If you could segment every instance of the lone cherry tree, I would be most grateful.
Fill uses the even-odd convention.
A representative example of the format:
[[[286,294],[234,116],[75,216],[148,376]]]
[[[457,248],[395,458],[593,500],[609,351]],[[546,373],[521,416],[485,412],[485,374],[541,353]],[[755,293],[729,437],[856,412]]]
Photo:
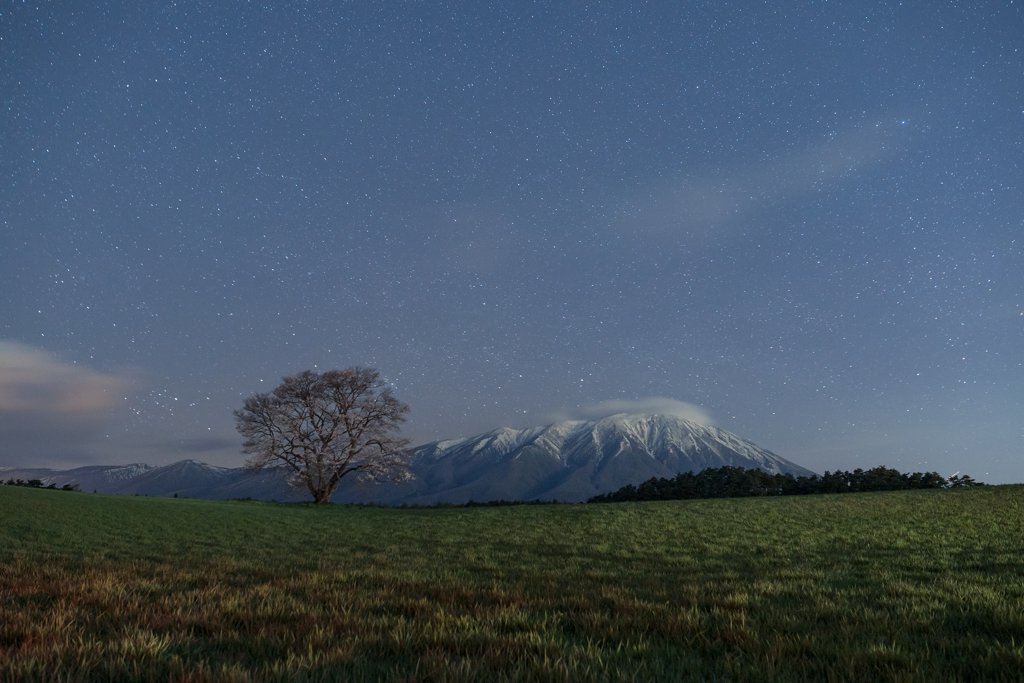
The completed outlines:
[[[242,408],[234,412],[237,430],[245,437],[243,452],[252,455],[243,469],[255,474],[265,469],[290,471],[293,486],[307,488],[317,504],[327,504],[343,478],[351,474],[362,480],[402,482],[412,478],[408,468],[407,440],[395,436],[410,409],[406,404],[396,399],[377,371],[369,368],[352,367],[321,373],[307,371],[284,377],[282,383],[270,393],[258,393],[246,399]]]

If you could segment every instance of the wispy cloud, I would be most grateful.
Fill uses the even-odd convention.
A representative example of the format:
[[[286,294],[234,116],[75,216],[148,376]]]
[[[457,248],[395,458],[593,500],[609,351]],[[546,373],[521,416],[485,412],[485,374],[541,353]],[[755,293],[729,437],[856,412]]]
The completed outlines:
[[[626,224],[629,228],[649,236],[660,234],[673,238],[684,235],[699,244],[742,228],[749,228],[751,219],[775,207],[821,189],[888,157],[895,148],[900,136],[885,125],[852,128],[838,133],[831,139],[813,144],[784,156],[766,159],[730,169],[724,169],[695,181],[676,180],[631,201],[626,211],[630,217]]]
[[[18,342],[0,339],[0,465],[48,466],[70,462],[80,464],[96,457],[106,440],[104,432],[113,406],[130,384],[126,378],[62,362],[50,354]]]
[[[0,411],[12,411],[43,412],[50,414],[80,414],[102,411],[111,406],[124,387],[125,379],[102,373],[72,364],[61,363],[50,355],[17,342],[0,340]]]
[[[192,453],[205,453],[228,450],[234,453],[239,452],[241,439],[237,437],[210,436],[212,437],[199,437],[182,439],[179,443],[181,451]]]
[[[711,415],[699,405],[664,397],[647,397],[633,400],[608,400],[593,404],[578,406],[551,413],[545,417],[553,421],[576,420],[597,420],[619,413],[668,415],[682,418],[702,424],[712,425]]]

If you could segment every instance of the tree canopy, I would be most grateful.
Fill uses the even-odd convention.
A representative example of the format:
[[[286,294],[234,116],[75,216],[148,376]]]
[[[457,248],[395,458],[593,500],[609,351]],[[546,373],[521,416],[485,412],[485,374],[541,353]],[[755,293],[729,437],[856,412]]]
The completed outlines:
[[[267,469],[289,471],[293,485],[307,488],[317,504],[327,503],[343,478],[350,475],[362,480],[402,482],[412,478],[408,468],[407,440],[396,435],[410,408],[396,398],[377,371],[370,368],[352,367],[320,373],[309,370],[284,377],[281,384],[270,393],[257,393],[246,399],[242,408],[234,412],[237,430],[246,438],[242,452],[252,455],[244,468],[252,474]]]

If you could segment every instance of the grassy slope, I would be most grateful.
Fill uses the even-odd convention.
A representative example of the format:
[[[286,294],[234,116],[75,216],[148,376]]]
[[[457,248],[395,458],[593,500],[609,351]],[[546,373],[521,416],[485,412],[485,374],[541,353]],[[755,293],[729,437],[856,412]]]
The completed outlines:
[[[1003,486],[972,490],[575,506],[400,510],[114,497],[0,487],[0,680],[357,680],[835,680],[1020,680],[1024,657],[1024,486]]]

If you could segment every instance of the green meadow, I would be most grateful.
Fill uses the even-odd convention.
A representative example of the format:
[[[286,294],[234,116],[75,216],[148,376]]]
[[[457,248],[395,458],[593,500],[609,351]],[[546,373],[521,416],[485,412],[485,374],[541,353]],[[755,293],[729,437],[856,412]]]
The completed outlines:
[[[1024,676],[1024,486],[772,498],[416,510],[121,497],[0,486],[0,681],[507,681],[1020,681]]]

